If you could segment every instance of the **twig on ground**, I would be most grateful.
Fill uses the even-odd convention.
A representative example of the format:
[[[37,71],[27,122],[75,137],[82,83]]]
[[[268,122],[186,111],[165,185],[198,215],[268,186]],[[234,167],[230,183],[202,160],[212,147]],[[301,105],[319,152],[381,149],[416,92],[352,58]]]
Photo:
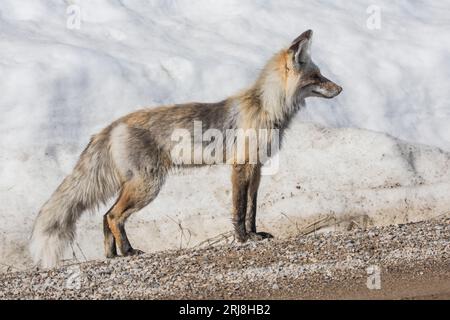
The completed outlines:
[[[330,220],[334,220],[334,222],[336,222],[336,218],[333,216],[329,216],[329,215],[325,217],[313,222],[302,229],[299,234],[302,235],[307,235],[313,233],[314,233],[322,228],[331,225],[328,223]]]
[[[227,231],[229,232],[222,233],[213,237],[207,239],[199,243],[194,247],[197,248],[201,247],[205,245],[210,246],[223,242],[229,242],[230,237],[233,237],[233,233],[231,231]]]
[[[182,225],[181,221],[177,221],[171,217],[167,215],[166,216],[176,224],[180,230],[180,249],[182,249],[183,239],[187,239],[186,247],[188,247],[191,239],[192,235],[191,231],[187,228],[184,228]],[[184,232],[187,230],[189,237],[190,238],[187,238]]]

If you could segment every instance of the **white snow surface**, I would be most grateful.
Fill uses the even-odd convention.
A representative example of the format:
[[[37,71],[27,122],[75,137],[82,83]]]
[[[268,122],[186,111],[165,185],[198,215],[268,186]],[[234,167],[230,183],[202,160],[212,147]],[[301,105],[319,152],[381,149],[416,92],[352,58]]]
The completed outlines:
[[[328,230],[347,228],[351,224],[386,224],[420,220],[448,213],[450,206],[450,0],[372,1],[203,0],[101,1],[1,0],[0,6],[0,204],[0,265],[22,268],[30,264],[26,246],[35,216],[42,205],[72,168],[91,135],[120,116],[142,107],[193,101],[218,101],[251,84],[268,58],[308,28],[314,30],[312,56],[324,74],[344,88],[343,94],[332,100],[310,99],[288,132],[278,174],[263,178],[259,196],[258,227],[281,237],[297,233],[315,221],[327,221]],[[194,245],[205,239],[231,230],[229,167],[210,167],[170,177],[161,194],[153,203],[130,219],[128,233],[134,246],[149,251]],[[79,221],[77,243],[88,259],[102,258],[102,211],[91,215],[87,214]],[[369,5],[377,5],[381,11],[381,29],[371,30],[366,25]],[[71,4],[82,10],[80,29],[67,28],[67,20],[74,16],[66,11]],[[79,259],[83,258],[77,246],[75,251]]]

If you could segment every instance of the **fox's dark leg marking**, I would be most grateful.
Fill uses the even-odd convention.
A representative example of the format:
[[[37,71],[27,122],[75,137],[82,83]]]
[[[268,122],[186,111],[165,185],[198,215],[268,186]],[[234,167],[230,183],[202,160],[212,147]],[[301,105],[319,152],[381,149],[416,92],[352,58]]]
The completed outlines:
[[[261,177],[261,165],[253,165],[249,167],[249,176],[248,197],[246,219],[246,228],[247,234],[249,239],[256,240],[262,240],[268,238],[274,238],[271,234],[264,232],[256,232],[256,223],[257,201],[257,195]]]
[[[235,235],[238,241],[244,242],[248,239],[246,230],[245,225],[245,219],[247,207],[248,188],[249,184],[246,165],[234,165],[232,171],[232,194],[233,206],[232,219],[234,227]]]
[[[260,166],[253,166],[250,173],[248,191],[247,211],[246,216],[246,229],[247,233],[256,233],[256,220],[257,200],[257,196],[260,180],[261,170]]]

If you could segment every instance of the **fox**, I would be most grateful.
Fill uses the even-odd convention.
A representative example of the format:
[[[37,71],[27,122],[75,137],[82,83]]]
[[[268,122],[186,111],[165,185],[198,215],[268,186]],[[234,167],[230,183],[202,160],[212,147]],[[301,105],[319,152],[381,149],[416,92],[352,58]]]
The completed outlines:
[[[91,138],[87,146],[81,154],[72,172],[65,178],[39,212],[33,226],[29,245],[33,261],[44,268],[54,267],[59,264],[67,248],[74,240],[76,233],[76,222],[85,211],[97,209],[101,205],[115,198],[114,204],[103,216],[104,250],[106,258],[116,258],[119,250],[122,256],[140,255],[144,252],[132,247],[125,231],[125,223],[130,216],[150,204],[157,196],[171,170],[206,165],[205,163],[185,164],[177,162],[171,151],[176,143],[172,138],[172,133],[177,129],[183,129],[193,136],[192,122],[199,122],[204,130],[213,129],[223,132],[230,129],[265,129],[271,131],[278,130],[281,141],[295,114],[305,105],[306,98],[315,97],[330,99],[340,94],[343,88],[323,76],[311,57],[312,30],[306,30],[287,47],[277,52],[266,64],[253,84],[236,94],[217,103],[192,103],[168,105],[141,109],[117,119]],[[232,200],[231,218],[235,237],[239,242],[256,241],[274,237],[266,232],[256,231],[257,196],[261,178],[261,168],[266,160],[260,158],[255,162],[248,161],[248,145],[244,144],[244,161],[236,161],[236,153],[232,153],[228,162],[231,168]],[[198,147],[194,139],[191,151]]]

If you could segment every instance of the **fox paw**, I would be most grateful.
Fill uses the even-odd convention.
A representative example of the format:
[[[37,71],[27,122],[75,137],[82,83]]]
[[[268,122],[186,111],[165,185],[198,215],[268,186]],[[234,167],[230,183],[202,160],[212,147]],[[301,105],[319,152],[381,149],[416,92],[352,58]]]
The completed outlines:
[[[118,257],[117,253],[107,253],[106,256],[107,259],[113,259]]]
[[[270,233],[262,232],[252,232],[248,233],[248,239],[254,241],[260,241],[266,239],[270,239],[275,238]]]
[[[144,254],[144,252],[138,249],[130,249],[129,251],[124,254],[124,256],[135,256]]]

